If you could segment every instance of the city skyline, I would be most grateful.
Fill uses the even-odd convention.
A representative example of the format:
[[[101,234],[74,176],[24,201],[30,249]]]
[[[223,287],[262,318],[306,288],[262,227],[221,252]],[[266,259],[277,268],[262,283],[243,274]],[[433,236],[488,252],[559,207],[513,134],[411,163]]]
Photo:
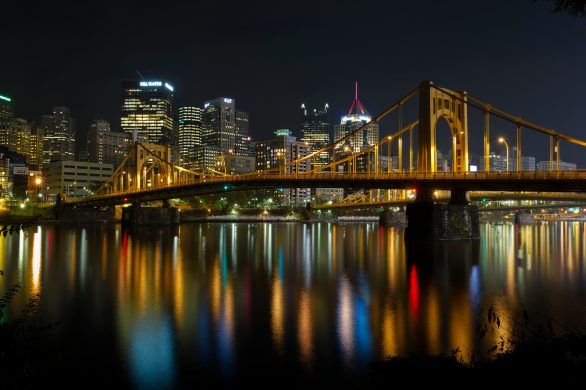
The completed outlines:
[[[5,51],[12,53],[14,60],[0,64],[0,93],[12,97],[17,117],[38,121],[41,114],[56,106],[68,106],[77,121],[78,134],[83,137],[94,119],[107,119],[116,131],[119,117],[121,80],[139,78],[168,80],[175,88],[175,106],[197,106],[220,95],[237,99],[243,111],[250,113],[250,131],[255,139],[268,139],[277,128],[289,128],[299,137],[298,108],[302,103],[313,106],[328,102],[333,118],[340,117],[352,99],[354,81],[359,80],[362,100],[374,116],[420,81],[428,79],[457,90],[464,89],[524,118],[571,135],[580,136],[581,126],[579,97],[586,83],[579,70],[586,66],[586,58],[580,49],[586,29],[583,20],[570,15],[551,13],[551,2],[495,2],[481,13],[469,2],[453,1],[441,5],[421,1],[414,5],[366,1],[357,9],[349,2],[320,1],[285,5],[282,10],[267,9],[262,3],[226,4],[224,19],[218,21],[213,5],[195,6],[181,3],[121,3],[111,7],[94,8],[57,2],[51,5],[39,4],[32,8],[10,4]],[[154,14],[160,21],[155,39],[137,43],[135,38],[142,34],[155,36],[152,24],[148,23]],[[460,37],[454,50],[445,50],[442,41],[451,37]],[[581,153],[568,149],[568,158],[585,166]],[[354,12],[352,26],[337,23],[348,12]],[[22,28],[18,20],[30,20],[30,28]],[[442,29],[437,31],[432,20],[442,20]]]

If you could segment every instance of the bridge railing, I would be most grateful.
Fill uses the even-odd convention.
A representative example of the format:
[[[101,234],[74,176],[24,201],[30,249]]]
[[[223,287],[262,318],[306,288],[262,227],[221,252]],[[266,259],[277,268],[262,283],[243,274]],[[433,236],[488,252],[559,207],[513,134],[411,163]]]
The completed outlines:
[[[533,180],[586,180],[586,170],[563,171],[531,172],[430,172],[400,172],[380,173],[316,172],[302,173],[269,173],[264,172],[216,177],[209,176],[197,179],[184,178],[174,182],[150,186],[145,188],[115,192],[102,195],[93,195],[86,197],[66,200],[70,203],[80,203],[96,199],[118,198],[127,195],[146,194],[158,191],[183,187],[221,183],[277,181],[299,181],[299,186],[303,187],[302,181],[306,180],[315,186],[315,182],[324,181],[340,180],[340,187],[347,186],[347,182],[371,180],[380,181],[384,180],[403,181],[412,181],[414,185],[419,181],[452,181],[456,180],[469,181]]]

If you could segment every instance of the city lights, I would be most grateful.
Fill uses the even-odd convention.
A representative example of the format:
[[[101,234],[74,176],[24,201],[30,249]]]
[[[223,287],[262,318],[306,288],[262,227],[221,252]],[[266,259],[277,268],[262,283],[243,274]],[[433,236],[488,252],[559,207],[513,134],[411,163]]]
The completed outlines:
[[[12,1],[2,3],[4,60],[0,62],[0,298],[0,331],[9,331],[0,341],[3,389],[14,383],[50,388],[161,389],[184,388],[367,388],[472,386],[476,383],[515,384],[577,388],[583,381],[586,332],[586,139],[581,116],[584,107],[586,14],[581,0],[474,2],[394,1],[290,3],[201,2],[31,3]],[[575,4],[569,15],[559,15],[567,4]]]

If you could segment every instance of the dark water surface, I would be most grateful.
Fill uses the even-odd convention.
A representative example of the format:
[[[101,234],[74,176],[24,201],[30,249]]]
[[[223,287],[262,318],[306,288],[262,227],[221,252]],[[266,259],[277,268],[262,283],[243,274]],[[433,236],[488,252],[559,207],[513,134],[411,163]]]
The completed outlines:
[[[174,228],[152,228],[127,231],[117,225],[71,226],[36,225],[26,232],[0,239],[0,267],[7,275],[0,279],[0,293],[14,282],[24,286],[9,307],[15,317],[30,295],[38,293],[45,319],[61,323],[52,331],[63,351],[50,383],[80,388],[109,386],[142,389],[241,387],[250,381],[271,380],[273,386],[311,383],[348,384],[363,378],[369,362],[389,356],[416,353],[449,353],[457,347],[462,360],[481,353],[518,331],[524,309],[532,320],[550,320],[560,331],[586,327],[586,243],[584,222],[550,222],[536,225],[482,224],[480,241],[404,245],[402,229],[380,227],[375,223],[336,224],[268,223],[185,224]],[[491,304],[502,324],[481,339],[477,332]]]

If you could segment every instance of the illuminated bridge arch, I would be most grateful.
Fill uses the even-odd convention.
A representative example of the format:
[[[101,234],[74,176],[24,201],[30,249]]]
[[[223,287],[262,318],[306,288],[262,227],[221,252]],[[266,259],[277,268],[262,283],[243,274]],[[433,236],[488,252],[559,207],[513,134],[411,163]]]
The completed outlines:
[[[452,151],[452,171],[457,172],[466,172],[468,168],[468,129],[467,106],[467,93],[434,88],[433,83],[425,80],[419,87],[419,119],[418,142],[418,153],[417,170],[425,172],[437,172],[437,164],[436,127],[439,120],[443,117],[447,122],[451,131]]]

